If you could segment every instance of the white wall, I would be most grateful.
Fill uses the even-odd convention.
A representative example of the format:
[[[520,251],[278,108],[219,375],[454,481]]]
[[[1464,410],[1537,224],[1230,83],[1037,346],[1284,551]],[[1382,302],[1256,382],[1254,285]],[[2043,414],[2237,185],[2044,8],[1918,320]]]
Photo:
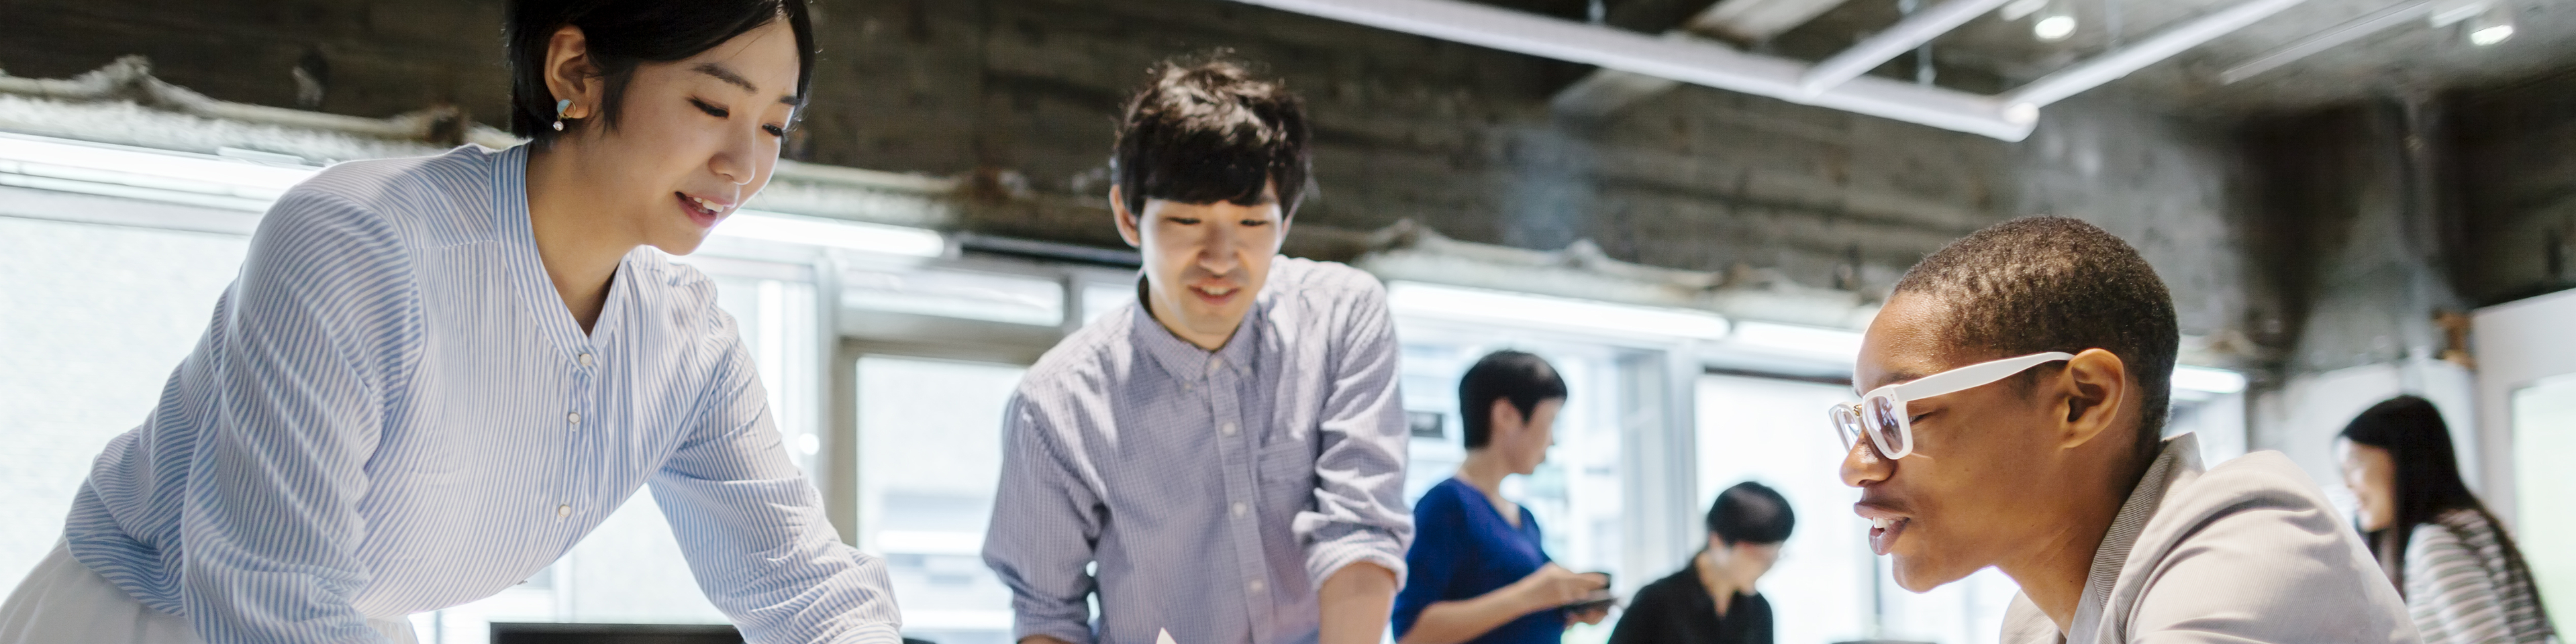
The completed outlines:
[[[2345,426],[2366,408],[2401,394],[2413,394],[2433,401],[2452,429],[2452,436],[2463,472],[2480,472],[2479,441],[2476,431],[2475,374],[2453,363],[2428,359],[2410,359],[2403,362],[2375,364],[2292,377],[2282,389],[2263,394],[2258,403],[2258,420],[2265,430],[2258,433],[2252,448],[2282,451],[2312,477],[2347,514],[2352,510],[2332,442]],[[2469,482],[2483,493],[2494,486],[2482,486],[2474,479]]]
[[[2514,484],[2512,418],[2509,409],[2511,392],[2541,379],[2576,372],[2576,342],[2569,339],[2576,330],[2576,289],[2481,309],[2474,314],[2472,347],[2479,364],[2475,393],[2481,461],[2487,464],[2473,482],[2490,507],[2509,523],[2516,521],[2518,504]]]

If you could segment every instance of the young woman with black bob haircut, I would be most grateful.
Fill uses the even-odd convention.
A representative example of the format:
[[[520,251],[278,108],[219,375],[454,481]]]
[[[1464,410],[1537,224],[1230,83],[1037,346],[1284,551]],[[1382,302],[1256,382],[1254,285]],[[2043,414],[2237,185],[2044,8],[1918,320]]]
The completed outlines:
[[[814,48],[804,0],[521,0],[510,7],[507,37],[516,131],[533,141],[500,152],[469,145],[438,156],[340,163],[287,192],[262,219],[242,268],[196,349],[178,366],[145,423],[111,441],[75,498],[64,541],[0,607],[0,642],[412,642],[406,616],[488,597],[551,564],[648,482],[704,592],[753,642],[895,642],[897,616],[882,563],[839,542],[809,484],[784,452],[752,363],[707,277],[665,256],[693,252],[712,228],[765,185],[806,91]]]
[[[1769,644],[1775,641],[1772,608],[1754,585],[1777,562],[1781,547],[1793,530],[1795,518],[1787,500],[1773,488],[1747,480],[1720,493],[1705,516],[1708,543],[1684,569],[1639,589],[1609,639],[1610,644]]]
[[[2374,405],[2350,422],[2339,437],[2344,476],[2359,502],[2356,522],[2373,554],[2402,594],[2412,619],[2426,644],[2537,644],[2552,640],[2555,634],[2527,564],[2500,522],[2468,489],[2460,474],[2446,423],[2430,400],[2414,396],[2402,396]]]
[[[1461,376],[1459,399],[1467,456],[1455,476],[1428,490],[1415,506],[1416,538],[1407,555],[1408,578],[1394,605],[1393,629],[1402,644],[1527,644],[1559,642],[1572,622],[1596,624],[1606,617],[1607,604],[1589,604],[1610,583],[1604,574],[1572,572],[1550,561],[1535,515],[1502,495],[1500,485],[1507,476],[1533,474],[1553,442],[1553,424],[1569,390],[1550,364],[1535,354],[1508,350],[1488,354]]]

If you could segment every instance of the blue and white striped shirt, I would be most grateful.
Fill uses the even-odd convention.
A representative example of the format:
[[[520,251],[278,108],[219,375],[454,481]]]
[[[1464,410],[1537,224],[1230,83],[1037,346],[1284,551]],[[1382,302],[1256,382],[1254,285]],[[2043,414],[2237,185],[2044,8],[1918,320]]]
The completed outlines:
[[[1398,347],[1382,288],[1373,277],[1347,266],[1280,257],[1240,328],[1221,350],[1211,353],[1178,339],[1136,303],[1099,318],[1047,353],[1025,376],[1005,416],[1004,464],[983,556],[1014,595],[1015,637],[1046,635],[1070,642],[1149,643],[1163,630],[1187,644],[1293,644],[1316,641],[1321,620],[1315,585],[1353,562],[1371,562],[1402,576],[1412,517],[1402,497],[1408,435],[1397,387]],[[1096,593],[1100,612],[1096,637],[1086,600]]]
[[[75,500],[65,532],[76,559],[155,610],[183,616],[206,642],[379,642],[366,620],[437,609],[492,595],[552,563],[649,481],[703,591],[756,642],[894,642],[898,617],[882,563],[837,541],[813,487],[789,461],[733,321],[717,308],[713,281],[647,247],[623,258],[593,332],[585,335],[556,294],[532,240],[524,186],[526,147],[495,152],[470,145],[436,157],[341,163],[287,192],[262,221],[237,279],[221,298],[203,339],[172,375],[145,423],[109,443]]]

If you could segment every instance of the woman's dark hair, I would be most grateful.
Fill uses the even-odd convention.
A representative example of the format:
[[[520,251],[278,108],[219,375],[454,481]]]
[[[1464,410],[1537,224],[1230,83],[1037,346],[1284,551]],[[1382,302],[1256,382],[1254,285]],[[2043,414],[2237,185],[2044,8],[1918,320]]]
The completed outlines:
[[[620,114],[625,90],[637,66],[645,62],[667,63],[692,57],[740,35],[784,19],[793,33],[800,62],[794,96],[805,101],[814,65],[815,48],[806,0],[513,0],[504,30],[507,63],[512,75],[511,131],[544,147],[563,133],[552,129],[557,99],[545,83],[547,55],[552,35],[564,26],[580,27],[586,39],[588,55],[605,83],[604,100],[598,115],[603,126],[614,129]]]
[[[1706,524],[1711,534],[1730,546],[1744,543],[1771,544],[1785,542],[1794,527],[1794,515],[1787,500],[1774,489],[1756,482],[1745,481],[1720,493],[1707,513]]]
[[[2464,510],[2475,512],[2491,526],[2513,575],[2528,580],[2532,576],[2518,548],[2499,520],[2469,490],[2460,474],[2450,433],[2436,406],[2424,398],[2408,395],[2387,400],[2370,407],[2349,423],[2339,436],[2356,444],[2387,450],[2394,465],[2392,497],[2394,519],[2379,531],[2365,534],[2372,551],[2384,564],[2387,574],[2403,593],[2405,554],[2416,526],[2433,523],[2445,512]],[[2537,587],[2527,585],[2537,601]]]
[[[1527,419],[1543,401],[1565,399],[1568,394],[1565,383],[1548,362],[1536,355],[1519,351],[1503,350],[1484,356],[1462,376],[1458,390],[1465,445],[1469,449],[1482,448],[1491,442],[1491,403],[1498,399],[1506,400]]]
[[[1248,206],[1256,203],[1267,183],[1276,182],[1282,217],[1292,216],[1303,198],[1310,169],[1309,153],[1310,127],[1300,99],[1277,80],[1256,77],[1246,66],[1216,53],[1160,63],[1149,73],[1153,80],[1126,105],[1111,161],[1112,180],[1129,212],[1140,217],[1149,198],[1201,205],[1222,201]]]

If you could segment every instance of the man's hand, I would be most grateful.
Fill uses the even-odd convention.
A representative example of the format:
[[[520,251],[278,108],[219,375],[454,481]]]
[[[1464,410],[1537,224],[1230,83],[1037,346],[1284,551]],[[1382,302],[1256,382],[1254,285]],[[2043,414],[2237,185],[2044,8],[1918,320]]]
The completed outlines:
[[[1334,573],[1319,586],[1318,595],[1321,612],[1320,644],[1376,644],[1382,641],[1398,584],[1392,571],[1375,563],[1354,562]]]

